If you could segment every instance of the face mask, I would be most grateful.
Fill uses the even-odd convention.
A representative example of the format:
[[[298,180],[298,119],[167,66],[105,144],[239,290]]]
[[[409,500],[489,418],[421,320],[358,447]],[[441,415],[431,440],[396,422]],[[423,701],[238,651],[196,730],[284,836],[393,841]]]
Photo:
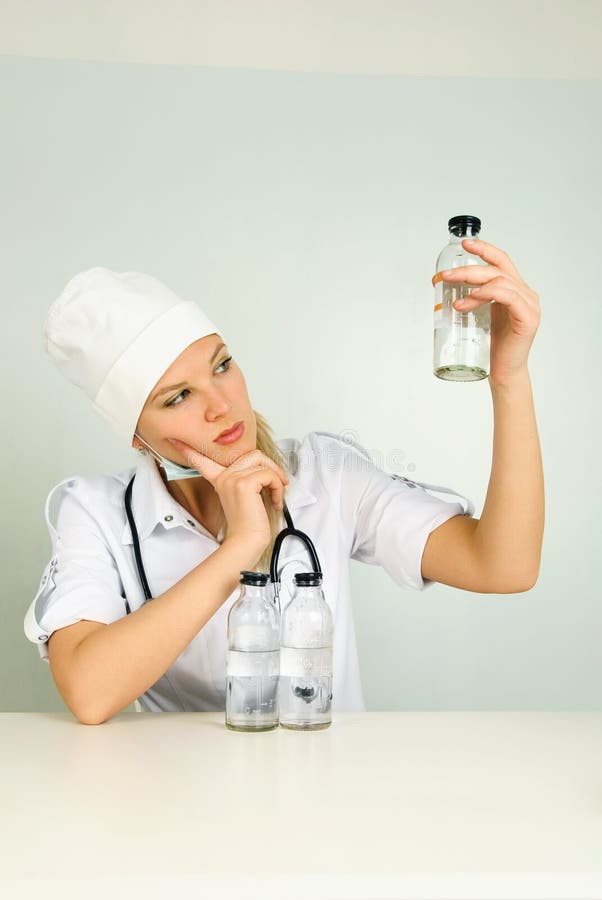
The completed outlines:
[[[179,465],[166,458],[161,456],[154,451],[153,448],[136,433],[135,434],[139,440],[146,445],[153,456],[164,470],[168,481],[187,478],[203,477],[196,469]],[[147,451],[138,451],[145,453]]]

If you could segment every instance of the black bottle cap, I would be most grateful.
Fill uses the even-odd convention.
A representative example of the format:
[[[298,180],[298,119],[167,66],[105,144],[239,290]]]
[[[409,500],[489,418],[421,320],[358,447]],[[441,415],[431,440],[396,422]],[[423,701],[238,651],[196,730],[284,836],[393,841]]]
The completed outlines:
[[[461,237],[465,236],[469,226],[471,229],[473,234],[481,231],[481,219],[472,215],[459,215],[453,217],[448,220],[448,228],[449,232],[457,236]]]
[[[318,571],[312,571],[310,572],[302,572],[294,574],[294,584],[300,586],[314,586],[322,584],[322,572]]]
[[[243,576],[240,580],[241,584],[256,586],[265,586],[269,579],[269,575],[265,573],[247,570],[240,570],[240,574]]]

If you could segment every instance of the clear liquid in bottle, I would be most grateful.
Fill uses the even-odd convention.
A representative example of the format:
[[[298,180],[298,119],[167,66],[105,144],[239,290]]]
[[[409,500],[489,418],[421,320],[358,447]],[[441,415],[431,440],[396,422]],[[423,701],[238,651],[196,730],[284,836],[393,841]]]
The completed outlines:
[[[280,615],[269,594],[267,573],[242,570],[241,594],[228,613],[227,628],[226,699],[225,724],[228,729],[242,731],[262,731],[277,728],[279,723],[279,709],[278,704]]]
[[[453,217],[448,222],[450,241],[439,255],[436,265],[435,288],[433,373],[442,380],[463,382],[481,380],[488,376],[490,364],[490,335],[491,327],[490,302],[482,303],[472,310],[464,312],[453,307],[454,302],[469,295],[475,284],[444,281],[439,274],[444,270],[471,265],[488,265],[480,256],[472,254],[463,247],[462,239],[480,237],[481,220],[474,216],[462,215]]]
[[[301,730],[313,730],[326,728],[332,724],[333,671],[333,617],[322,590],[322,574],[318,572],[305,572],[294,575],[295,590],[291,600],[282,613],[280,647],[280,668],[279,693],[280,725],[286,728]]]

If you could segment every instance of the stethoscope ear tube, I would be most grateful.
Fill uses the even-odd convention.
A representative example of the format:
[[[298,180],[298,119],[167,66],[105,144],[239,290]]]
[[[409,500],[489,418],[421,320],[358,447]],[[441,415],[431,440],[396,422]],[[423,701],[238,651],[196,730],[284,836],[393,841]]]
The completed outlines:
[[[147,581],[145,572],[141,557],[138,534],[131,508],[131,496],[135,474],[127,486],[125,494],[125,505],[126,513],[130,527],[137,566],[141,583],[147,601],[153,598]]]
[[[289,511],[285,503],[284,509],[284,513],[287,523],[287,527],[281,530],[277,536],[275,541],[270,563],[270,580],[274,587],[274,595],[277,607],[280,613],[280,603],[279,599],[280,585],[280,579],[278,569],[278,562],[281,546],[285,538],[289,536],[295,536],[301,539],[305,543],[312,562],[313,571],[322,572],[321,568],[315,547],[309,536],[305,533],[295,528]]]
[[[281,546],[285,538],[289,536],[295,536],[302,540],[305,544],[311,559],[313,571],[320,572],[322,571],[316,549],[310,537],[305,533],[295,528],[288,507],[284,503],[284,515],[288,526],[281,530],[276,538],[270,561],[270,580],[274,587],[274,595],[277,607],[280,612],[279,592],[280,588],[280,574],[278,570],[278,563]],[[142,560],[138,534],[131,507],[131,497],[135,474],[128,483],[125,493],[125,509],[131,532],[134,552],[140,580],[147,601],[153,598],[150,590]]]

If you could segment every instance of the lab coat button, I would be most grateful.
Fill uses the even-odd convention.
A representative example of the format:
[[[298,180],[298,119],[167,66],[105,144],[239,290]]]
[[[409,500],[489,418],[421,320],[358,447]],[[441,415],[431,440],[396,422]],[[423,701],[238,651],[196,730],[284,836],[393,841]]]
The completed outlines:
[[[187,523],[193,527],[195,527],[195,523],[192,520],[188,519],[187,518]]]
[[[165,516],[164,517],[164,521],[165,521],[169,522],[173,520],[173,515],[167,515]]]

